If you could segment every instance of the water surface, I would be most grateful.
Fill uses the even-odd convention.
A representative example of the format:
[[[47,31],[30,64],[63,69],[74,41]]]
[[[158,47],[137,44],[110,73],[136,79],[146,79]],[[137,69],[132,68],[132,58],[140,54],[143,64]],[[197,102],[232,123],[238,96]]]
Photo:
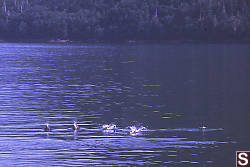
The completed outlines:
[[[113,165],[128,166],[199,166],[209,167],[220,166],[234,166],[235,150],[246,150],[250,148],[249,123],[250,78],[249,61],[250,46],[245,44],[82,44],[16,44],[0,43],[0,50],[0,161],[3,166],[107,166]],[[146,127],[147,131],[134,135],[130,135],[128,127],[133,125]],[[102,131],[101,126],[108,123],[113,123],[117,125],[117,130],[113,132]],[[72,128],[73,121],[77,121],[81,129],[75,133]],[[47,122],[51,125],[51,132],[45,132],[44,127]],[[199,127],[204,125],[208,127],[202,131]]]

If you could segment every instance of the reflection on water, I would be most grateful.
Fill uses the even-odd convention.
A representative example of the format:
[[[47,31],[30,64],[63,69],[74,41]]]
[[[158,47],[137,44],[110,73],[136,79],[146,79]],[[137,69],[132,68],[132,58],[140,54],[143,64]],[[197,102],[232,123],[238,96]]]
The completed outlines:
[[[171,44],[105,45],[100,44],[96,45],[84,44],[78,45],[18,44],[1,44],[0,49],[0,145],[0,160],[3,166],[66,166],[94,166],[117,165],[126,166],[130,165],[193,166],[234,166],[234,150],[245,150],[249,148],[249,135],[245,132],[249,131],[249,83],[250,75],[248,54],[250,50],[249,45],[223,45],[209,44],[203,45],[181,44],[175,45]],[[117,126],[114,128],[103,128],[103,124]],[[75,121],[80,129],[74,130],[73,125]],[[50,128],[46,133],[44,129],[47,122]],[[225,159],[233,159],[227,163]],[[205,125],[207,128],[199,128]]]

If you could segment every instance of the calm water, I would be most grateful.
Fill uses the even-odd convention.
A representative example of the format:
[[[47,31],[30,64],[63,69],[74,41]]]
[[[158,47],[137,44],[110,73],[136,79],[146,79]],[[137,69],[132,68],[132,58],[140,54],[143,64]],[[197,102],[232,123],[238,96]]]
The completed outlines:
[[[107,165],[134,166],[146,165],[151,166],[200,166],[204,167],[229,166],[234,166],[236,150],[250,150],[250,144],[250,61],[250,45],[186,44],[83,44],[72,45],[46,44],[10,44],[0,43],[0,50],[0,161],[2,166],[103,166]],[[132,125],[145,126],[148,130],[136,135],[131,135],[127,127]],[[101,126],[112,122],[119,128],[114,132],[102,131]],[[77,133],[72,130],[73,121],[77,121],[81,128]],[[50,124],[52,132],[44,132],[44,127],[46,123]],[[208,127],[202,132],[199,127],[204,125]]]

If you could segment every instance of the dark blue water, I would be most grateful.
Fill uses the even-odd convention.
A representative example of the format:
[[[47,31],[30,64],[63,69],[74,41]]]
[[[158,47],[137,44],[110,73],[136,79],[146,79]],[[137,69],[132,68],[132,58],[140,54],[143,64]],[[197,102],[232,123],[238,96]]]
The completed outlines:
[[[67,45],[53,44],[14,44],[0,43],[0,161],[2,166],[137,166],[200,166],[205,167],[228,166],[235,166],[235,150],[250,150],[250,145],[250,118],[250,64],[249,60],[250,45],[242,44],[101,44],[71,44]],[[128,126],[146,126],[146,131],[131,135]],[[102,131],[102,124],[116,123],[117,127],[115,131]],[[72,129],[73,121],[77,121],[81,129],[74,132]],[[45,133],[44,129],[46,122],[50,125],[51,131]],[[200,126],[206,126],[206,130],[200,130]]]

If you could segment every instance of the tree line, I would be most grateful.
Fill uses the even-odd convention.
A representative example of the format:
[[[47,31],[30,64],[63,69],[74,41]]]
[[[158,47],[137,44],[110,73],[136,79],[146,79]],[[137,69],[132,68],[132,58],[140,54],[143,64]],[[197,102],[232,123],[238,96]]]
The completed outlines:
[[[58,39],[81,40],[95,39],[98,40],[167,40],[190,39],[205,40],[238,39],[248,39],[250,36],[250,0],[0,0],[0,39]]]

